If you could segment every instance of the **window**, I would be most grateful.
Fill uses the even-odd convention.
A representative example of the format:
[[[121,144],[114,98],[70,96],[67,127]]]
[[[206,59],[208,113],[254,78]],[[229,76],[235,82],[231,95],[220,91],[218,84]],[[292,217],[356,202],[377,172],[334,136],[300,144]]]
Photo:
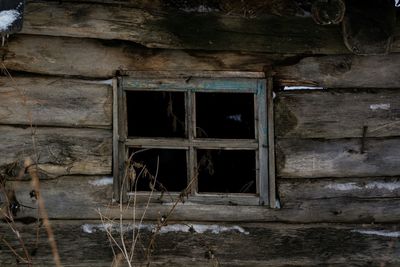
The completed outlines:
[[[270,204],[275,198],[275,188],[273,176],[273,157],[268,158],[268,143],[272,143],[273,139],[267,137],[272,130],[272,125],[267,126],[268,111],[267,106],[267,95],[272,90],[267,90],[267,83],[272,86],[271,79],[264,79],[264,73],[232,72],[173,73],[168,72],[124,72],[118,79],[114,87],[114,188],[116,196],[121,196],[123,200],[132,195],[148,197],[151,191],[163,201],[167,201],[189,186],[188,200],[193,202],[219,204],[260,205]],[[142,174],[138,180],[137,175],[145,170],[149,172],[147,178]],[[130,173],[134,173],[134,179],[128,179],[128,163]]]

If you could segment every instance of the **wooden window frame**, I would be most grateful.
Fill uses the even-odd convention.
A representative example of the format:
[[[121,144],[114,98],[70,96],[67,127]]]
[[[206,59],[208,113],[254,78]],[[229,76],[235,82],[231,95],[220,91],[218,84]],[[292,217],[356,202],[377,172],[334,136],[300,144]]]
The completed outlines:
[[[197,189],[197,184],[193,185],[192,192],[189,196],[188,202],[208,204],[264,205],[276,208],[274,144],[272,77],[265,77],[264,72],[234,72],[222,71],[190,72],[121,71],[119,76],[113,80],[113,159],[114,191],[114,198],[118,201],[126,202],[129,194],[127,190],[128,186],[127,181],[124,181],[125,164],[127,160],[128,150],[131,147],[167,149],[187,149],[188,180],[194,177],[196,172],[196,149],[252,150],[256,151],[256,170],[257,194],[192,193]],[[126,91],[152,91],[185,92],[185,113],[187,134],[187,138],[164,138],[128,137],[126,97]],[[196,138],[195,125],[196,114],[195,101],[196,92],[205,92],[254,93],[254,105],[255,135],[254,139],[238,139]],[[137,197],[145,199],[149,197],[150,192],[136,192]]]

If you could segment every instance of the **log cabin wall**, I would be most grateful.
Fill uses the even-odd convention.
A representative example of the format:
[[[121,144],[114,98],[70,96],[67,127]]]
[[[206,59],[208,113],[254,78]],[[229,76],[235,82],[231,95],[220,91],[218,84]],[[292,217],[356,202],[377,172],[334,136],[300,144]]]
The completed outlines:
[[[112,197],[112,81],[118,70],[192,70],[273,71],[276,96],[274,100],[275,122],[277,193],[282,208],[276,210],[257,206],[225,206],[223,210],[217,205],[178,207],[172,215],[174,221],[229,223],[243,223],[252,233],[220,248],[220,259],[228,265],[240,263],[255,266],[294,264],[303,265],[346,264],[346,257],[356,263],[396,262],[397,250],[387,250],[386,241],[374,236],[365,237],[354,231],[359,223],[395,223],[399,221],[400,169],[400,141],[399,137],[400,97],[398,71],[400,64],[400,29],[397,25],[389,56],[357,56],[350,53],[343,43],[339,26],[319,26],[287,1],[281,1],[280,5],[269,4],[253,9],[226,1],[224,5],[204,7],[200,11],[190,6],[176,10],[175,1],[160,1],[94,1],[27,1],[23,32],[10,37],[0,51],[4,76],[0,77],[0,171],[10,180],[20,204],[35,205],[29,194],[32,188],[27,174],[17,181],[12,178],[17,176],[27,155],[37,160],[41,182],[41,193],[46,202],[46,209],[54,224],[62,257],[68,263],[75,264],[78,258],[84,267],[89,264],[109,266],[112,255],[105,236],[98,232],[90,236],[82,231],[82,225],[99,223],[98,209],[104,210],[109,216],[119,216],[119,208],[110,204]],[[171,241],[166,236],[159,245],[166,252],[157,256],[158,264],[194,264],[190,259],[198,259],[198,266],[208,263],[202,250],[191,248],[189,258],[176,256],[181,252],[167,250]],[[319,238],[327,239],[321,250],[343,243],[343,251],[333,250],[331,255],[314,254],[302,248],[292,257],[277,252],[293,248],[295,242],[303,242],[310,235],[316,239],[306,241],[305,247],[320,248]],[[231,255],[229,248],[254,243],[264,244],[245,256]],[[152,203],[144,218],[155,221],[170,208]],[[319,86],[321,90],[283,90],[284,86]],[[13,263],[13,256],[3,250],[0,254],[0,265]],[[39,251],[38,263],[51,265],[51,255]],[[25,208],[17,216],[23,218],[35,217],[38,211]],[[385,229],[393,230],[392,226],[370,225],[367,230]],[[365,250],[355,255],[350,251],[360,243]],[[21,226],[22,231],[30,241],[28,226]],[[78,254],[80,245],[90,252],[85,255]],[[131,218],[131,210],[125,210],[122,215],[127,219]],[[210,237],[214,243],[223,242],[223,237]],[[294,243],[283,239],[284,235],[293,235]],[[110,252],[99,255],[92,251],[100,249]],[[343,242],[342,236],[352,236],[352,241]],[[145,208],[138,206],[137,215],[143,214]],[[68,256],[69,242],[75,250]],[[68,233],[73,233],[80,241],[71,239]],[[189,237],[192,245],[199,241],[194,237]],[[46,244],[46,237],[44,233],[40,238]],[[275,249],[265,254],[265,250],[271,247]]]

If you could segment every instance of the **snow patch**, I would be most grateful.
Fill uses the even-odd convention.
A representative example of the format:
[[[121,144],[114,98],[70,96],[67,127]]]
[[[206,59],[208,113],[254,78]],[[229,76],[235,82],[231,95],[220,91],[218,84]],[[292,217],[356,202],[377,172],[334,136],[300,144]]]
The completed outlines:
[[[351,183],[341,183],[343,184],[335,183],[326,185],[324,188],[329,189],[331,189],[339,191],[345,191],[358,190],[367,189],[371,190],[376,189],[382,189],[392,191],[400,189],[400,183],[398,182],[382,183],[384,182],[373,182],[365,184],[358,184],[354,182],[349,182]]]
[[[202,234],[203,233],[209,232],[213,234],[219,234],[225,232],[236,232],[247,235],[250,233],[240,226],[231,226],[211,225],[207,225],[195,224],[191,225],[181,224],[172,224],[170,225],[163,226],[159,232],[160,234],[164,234],[172,232],[185,232],[183,233],[193,232]],[[110,224],[85,224],[81,227],[83,232],[91,234],[99,231],[104,232],[107,230],[112,231],[116,231],[120,232],[121,230],[119,224]],[[156,227],[156,224],[142,224],[140,225],[124,225],[122,230],[123,232],[130,231],[134,229],[139,230],[145,230],[153,232]]]
[[[388,237],[400,237],[400,233],[399,231],[395,231],[379,230],[353,230],[350,232],[355,232],[368,235],[374,235]]]
[[[284,88],[285,92],[287,90],[320,90],[324,89],[323,87],[309,86],[285,86]]]
[[[101,186],[112,185],[113,183],[113,177],[105,177],[103,178],[102,178],[94,180],[90,180],[89,183],[90,184],[96,186]]]
[[[88,80],[84,81],[85,83],[94,84],[101,84],[108,85],[112,86],[113,84],[113,79],[109,79],[105,80]]]
[[[213,234],[219,234],[225,232],[238,232],[244,234],[249,234],[249,232],[245,231],[242,227],[238,226],[232,226],[226,227],[228,226],[214,225],[207,225],[195,224],[191,225],[177,224],[173,224],[171,225],[167,225],[161,228],[161,229],[160,233],[177,232],[189,232],[194,230],[194,232],[199,233],[211,232]]]
[[[400,189],[400,183],[393,182],[387,183],[375,182],[374,182],[367,184],[365,187],[368,189],[385,189],[390,191],[394,191],[395,190]]]
[[[391,105],[389,104],[371,104],[370,107],[370,109],[375,111],[376,110],[382,109],[383,110],[389,110]]]
[[[331,189],[339,191],[348,191],[353,190],[362,189],[362,187],[353,182],[351,183],[343,183],[341,184],[337,183],[333,184],[329,184],[324,187],[327,189]]]
[[[0,12],[0,31],[6,31],[13,23],[15,21],[20,17],[20,13],[16,10],[5,10]]]

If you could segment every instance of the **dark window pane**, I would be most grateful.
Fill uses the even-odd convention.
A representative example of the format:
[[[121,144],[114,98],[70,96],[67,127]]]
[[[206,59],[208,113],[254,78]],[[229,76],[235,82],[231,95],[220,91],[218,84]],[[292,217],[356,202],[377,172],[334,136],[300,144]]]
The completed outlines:
[[[214,150],[198,150],[197,155],[199,176],[198,179],[198,191],[201,192],[240,193],[256,193],[256,182],[255,159],[255,151]]]
[[[185,110],[184,93],[180,92],[159,92],[137,91],[127,91],[127,108],[128,130],[128,136],[153,137],[185,137]]]
[[[255,137],[254,132],[254,94],[246,93],[196,93],[196,134],[198,138],[246,138],[251,139]]]
[[[129,155],[136,153],[132,156],[131,165],[135,168],[134,175],[130,175],[131,187],[131,191],[135,191],[135,182],[137,191],[151,191],[151,184],[154,184],[154,178],[155,180],[155,191],[180,192],[186,188],[187,184],[186,150],[170,149],[130,149]],[[158,174],[156,177],[157,169],[157,160],[158,162]]]

